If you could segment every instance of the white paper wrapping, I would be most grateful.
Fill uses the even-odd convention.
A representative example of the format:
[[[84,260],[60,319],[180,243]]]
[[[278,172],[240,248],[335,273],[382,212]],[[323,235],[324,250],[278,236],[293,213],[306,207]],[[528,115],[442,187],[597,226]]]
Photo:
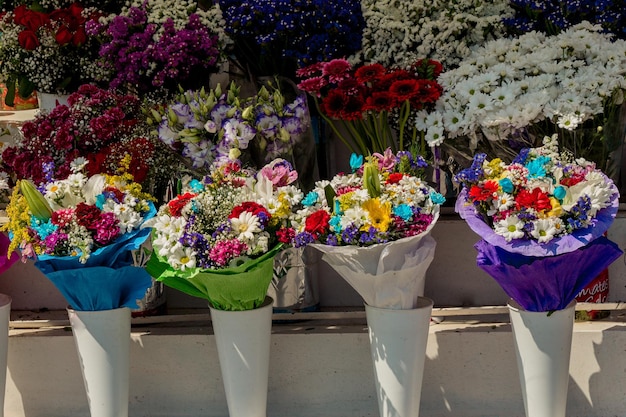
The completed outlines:
[[[429,234],[430,228],[426,233],[390,242],[367,247],[347,246],[331,246],[320,244],[312,245],[323,253],[322,259],[326,262],[350,284],[361,296],[368,305],[380,308],[397,309],[411,309],[416,308],[417,298],[423,295],[426,271],[434,258],[436,242]]]

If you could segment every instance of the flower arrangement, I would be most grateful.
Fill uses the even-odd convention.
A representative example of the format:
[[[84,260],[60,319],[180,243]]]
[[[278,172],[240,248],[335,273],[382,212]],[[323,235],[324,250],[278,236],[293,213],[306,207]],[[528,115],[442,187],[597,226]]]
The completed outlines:
[[[323,253],[322,259],[344,278],[363,298],[366,304],[380,308],[403,309],[415,308],[419,296],[423,295],[426,271],[433,259],[436,243],[430,234],[439,216],[439,207],[446,199],[420,179],[420,174],[426,164],[422,158],[405,151],[394,153],[389,148],[381,154],[375,153],[365,158],[353,154],[350,161],[353,172],[348,174],[338,174],[329,181],[319,181],[316,187],[302,199],[303,208],[298,211],[288,235],[294,247],[311,245]]]
[[[282,75],[293,80],[297,68],[314,63],[347,56],[359,50],[361,46],[361,33],[364,26],[360,1],[352,0],[345,0],[329,2],[321,0],[309,1],[296,0],[284,1],[275,1],[259,0],[244,2],[229,0],[219,0],[218,3],[223,13],[227,33],[234,43],[232,51],[233,61],[244,73],[250,77]]]
[[[354,172],[348,174],[342,173],[336,175],[329,181],[319,181],[317,187],[308,193],[302,201],[304,208],[297,213],[302,218],[294,236],[294,246],[298,247],[317,242],[331,246],[371,246],[421,234],[429,230],[437,219],[439,205],[444,202],[444,198],[419,178],[420,170],[428,166],[422,157],[413,157],[410,152],[402,151],[395,154],[388,148],[383,154],[373,153],[363,164],[363,158],[353,154],[351,161]]]
[[[521,34],[532,31],[539,31],[550,34],[555,34],[567,28],[585,21],[602,26],[604,31],[611,33],[622,39],[626,38],[626,13],[621,3],[613,1],[599,2],[592,1],[568,2],[556,1],[536,2],[525,0],[515,0],[510,3],[516,14],[503,20],[509,30],[517,34]]]
[[[257,167],[261,167],[278,157],[287,157],[291,155],[294,146],[300,139],[310,124],[305,96],[299,95],[292,101],[287,101],[277,85],[271,83],[267,87],[263,86],[253,97],[240,97],[240,86],[231,81],[228,90],[223,91],[220,85],[211,90],[187,91],[176,96],[173,101],[161,110],[155,109],[152,115],[153,121],[158,124],[158,138],[178,154],[191,162],[192,169],[208,172],[212,165],[228,164],[241,158]]]
[[[71,175],[76,158],[80,157],[89,162],[85,170],[88,175],[99,173],[115,175],[123,171],[133,175],[134,180],[148,187],[154,187],[168,180],[178,168],[178,163],[162,143],[150,135],[150,127],[145,121],[140,100],[135,96],[102,89],[92,85],[84,85],[68,97],[68,106],[60,105],[49,113],[40,114],[33,120],[25,123],[22,127],[23,138],[3,151],[2,156],[8,170],[21,179],[28,178],[38,185],[53,179],[65,179]]]
[[[558,136],[545,137],[543,146],[523,149],[511,164],[506,164],[498,159],[487,160],[484,154],[477,154],[471,167],[458,173],[457,179],[464,187],[456,201],[456,209],[471,229],[483,239],[474,246],[478,249],[477,264],[497,281],[509,296],[525,309],[532,311],[553,311],[565,308],[583,288],[623,252],[603,235],[610,226],[617,212],[619,195],[616,185],[592,163],[580,158],[574,159],[571,152],[559,152]]]
[[[626,63],[626,41],[612,40],[611,36],[601,32],[601,27],[583,23],[552,36],[535,32],[528,33],[515,38],[504,38],[492,41],[477,49],[457,68],[443,73],[438,79],[445,89],[436,109],[429,117],[418,118],[418,128],[423,131],[435,130],[445,138],[444,145],[470,157],[478,148],[509,162],[522,147],[539,146],[543,137],[558,133],[561,145],[579,156],[595,162],[612,177],[609,155],[621,142],[621,138],[611,138],[612,127],[622,101],[625,87],[622,69]]]
[[[241,169],[241,165],[235,162],[220,167],[201,180],[191,179],[185,181],[179,194],[160,208],[156,217],[149,224],[153,229],[153,258],[148,264],[148,269],[155,278],[189,293],[209,300],[220,309],[236,310],[253,308],[263,301],[272,277],[272,259],[284,242],[290,241],[287,229],[296,206],[302,198],[302,192],[292,184],[297,178],[297,174],[287,161],[279,159],[271,162],[256,173]],[[251,299],[235,295],[241,288],[222,294],[221,290],[214,292],[201,282],[214,280],[221,275],[233,281],[233,274],[258,270],[263,269],[260,273],[254,272],[253,277],[247,279],[259,292]],[[227,301],[221,297],[233,297]]]
[[[14,189],[7,210],[10,220],[3,230],[9,232],[12,240],[8,254],[19,248],[23,258],[36,258],[45,255],[57,257],[74,257],[85,264],[94,252],[121,239],[127,239],[129,235],[138,233],[141,224],[156,213],[150,195],[142,192],[139,184],[132,181],[132,177],[128,174],[120,176],[107,176],[98,174],[88,177],[81,171],[84,167],[78,160],[73,172],[67,179],[48,182],[38,190],[30,180],[20,180]]]
[[[198,7],[197,2],[190,0],[180,1],[162,0],[136,1],[119,14],[102,21],[91,23],[87,28],[89,34],[99,38],[101,43],[99,63],[107,74],[101,80],[108,82],[110,89],[126,88],[141,94],[155,90],[177,92],[179,84],[187,88],[195,88],[208,83],[208,74],[217,72],[223,59],[224,48],[228,42],[223,30],[224,25],[219,8],[216,5],[205,10]]]
[[[592,225],[598,213],[613,204],[615,186],[594,164],[581,158],[575,160],[571,153],[559,151],[557,135],[544,138],[544,146],[537,148],[525,149],[509,165],[497,158],[488,161],[485,154],[476,154],[471,167],[458,173],[456,178],[467,190],[466,200],[493,230],[495,234],[503,237],[506,242],[518,240],[533,240],[539,243],[547,243],[559,237],[573,234]]]
[[[76,2],[67,6],[46,11],[36,3],[31,6],[22,4],[3,14],[0,20],[0,78],[7,86],[6,104],[12,106],[15,99],[16,87],[20,97],[29,97],[34,90],[56,94],[65,94],[75,91],[77,87],[84,83],[93,82],[100,74],[99,66],[95,64],[98,57],[98,49],[96,40],[87,35],[85,28],[90,21],[95,21],[105,13],[94,7],[86,8]]]
[[[421,60],[414,63],[410,70],[389,68],[377,63],[353,67],[346,59],[335,59],[330,61],[317,63],[298,70],[301,81],[298,85],[301,89],[311,94],[315,99],[321,114],[329,123],[336,135],[355,153],[366,155],[376,152],[381,153],[390,148],[395,151],[409,148],[425,155],[425,144],[418,140],[417,131],[410,121],[420,109],[426,111],[434,107],[442,92],[442,86],[436,81],[443,68],[439,62],[431,60]],[[350,135],[349,140],[334,126],[336,120]]]
[[[438,2],[434,5],[425,1],[365,0],[362,3],[365,26],[363,32],[363,47],[354,58],[366,62],[376,61],[387,67],[409,68],[418,58],[427,57],[440,61],[446,70],[456,67],[460,62],[469,55],[472,49],[490,40],[506,36],[506,30],[501,20],[513,13],[508,1],[455,1],[447,0]]]

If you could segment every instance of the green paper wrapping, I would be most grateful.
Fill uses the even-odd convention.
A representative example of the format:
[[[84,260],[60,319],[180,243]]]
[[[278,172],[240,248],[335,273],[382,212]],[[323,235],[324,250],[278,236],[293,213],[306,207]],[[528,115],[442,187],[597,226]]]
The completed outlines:
[[[208,300],[212,307],[219,310],[234,311],[252,310],[262,305],[265,299],[273,274],[273,263],[275,255],[282,249],[282,245],[278,245],[267,253],[257,258],[249,260],[235,267],[213,270],[194,268],[186,269],[185,271],[175,270],[166,262],[165,258],[158,256],[154,251],[146,267],[147,272],[157,280],[170,287],[192,296]]]

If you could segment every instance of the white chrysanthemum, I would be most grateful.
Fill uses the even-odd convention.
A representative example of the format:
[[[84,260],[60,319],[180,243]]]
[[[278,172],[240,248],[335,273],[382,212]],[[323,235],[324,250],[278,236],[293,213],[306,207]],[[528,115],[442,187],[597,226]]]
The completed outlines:
[[[340,220],[340,225],[342,230],[344,230],[351,225],[355,225],[356,227],[360,227],[367,222],[368,213],[363,209],[359,206],[350,208],[345,211],[342,216]]]
[[[172,253],[168,254],[167,259],[168,263],[175,269],[183,271],[188,268],[194,268],[196,265],[196,255],[192,248],[180,246],[175,248],[175,249]]]
[[[507,242],[509,242],[514,239],[519,239],[524,237],[524,230],[523,232],[524,223],[515,215],[510,215],[504,219],[494,223],[494,229],[495,233],[504,237]]]
[[[559,230],[561,230],[562,223],[560,218],[554,218],[550,217],[552,218],[539,219],[532,222],[533,228],[531,235],[540,243],[544,243],[549,241],[559,234]]]
[[[254,234],[261,232],[260,221],[258,217],[252,213],[244,211],[236,218],[230,218],[232,229],[237,236],[239,240],[246,242],[252,241],[254,238]]]

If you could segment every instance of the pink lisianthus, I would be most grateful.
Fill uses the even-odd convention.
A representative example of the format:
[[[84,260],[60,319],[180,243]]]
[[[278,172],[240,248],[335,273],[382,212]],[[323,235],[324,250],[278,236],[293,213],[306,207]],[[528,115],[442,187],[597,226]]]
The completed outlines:
[[[287,186],[296,181],[298,177],[298,173],[293,168],[289,162],[283,159],[276,159],[264,167],[259,172],[258,174],[270,180],[275,187]]]

